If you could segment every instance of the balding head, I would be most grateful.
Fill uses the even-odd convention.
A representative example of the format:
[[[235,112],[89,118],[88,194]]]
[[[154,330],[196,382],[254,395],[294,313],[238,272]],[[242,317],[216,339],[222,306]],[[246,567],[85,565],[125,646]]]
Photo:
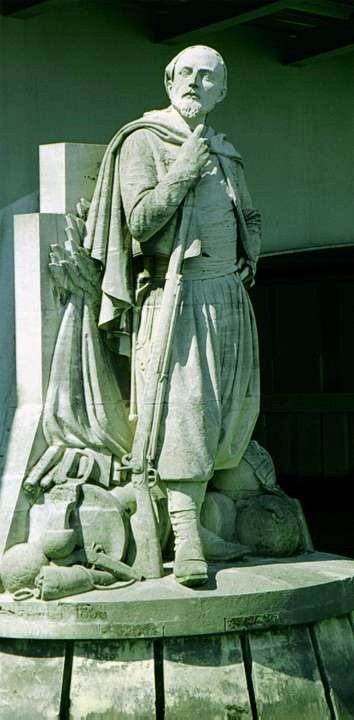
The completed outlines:
[[[227,69],[223,59],[220,53],[211,47],[202,45],[194,45],[196,46],[191,46],[184,49],[173,58],[166,67],[165,70],[164,82],[167,93],[169,94],[168,83],[174,79],[175,68],[177,63],[183,59],[185,62],[191,55],[194,57],[199,57],[202,62],[205,58],[205,56],[209,56],[221,67],[223,75],[223,86],[224,98],[227,91]]]
[[[200,114],[207,114],[225,97],[227,89],[227,73],[225,64],[220,54],[215,50],[207,46],[197,45],[186,48],[180,52],[167,66],[165,72],[165,86],[172,104],[183,116],[190,117]]]

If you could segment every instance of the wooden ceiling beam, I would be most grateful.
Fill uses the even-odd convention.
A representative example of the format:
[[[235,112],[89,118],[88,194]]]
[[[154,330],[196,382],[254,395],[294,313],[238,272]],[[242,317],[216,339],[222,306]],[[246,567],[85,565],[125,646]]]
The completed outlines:
[[[192,40],[200,36],[201,33],[211,33],[229,29],[253,21],[278,13],[289,8],[292,4],[291,0],[276,0],[272,2],[256,2],[251,5],[249,9],[230,16],[217,19],[208,16],[205,9],[200,8],[197,22],[194,17],[190,20],[186,19],[185,13],[190,12],[190,8],[186,7],[182,22],[178,21],[182,14],[182,8],[180,8],[175,22],[171,22],[171,16],[167,18],[166,28],[156,32],[155,42],[162,43],[175,43],[186,40]]]
[[[296,10],[308,14],[316,15],[329,18],[335,18],[339,20],[347,20],[354,11],[354,7],[346,6],[332,0],[295,0],[288,5],[292,10]]]
[[[44,13],[48,10],[55,8],[61,8],[62,6],[71,4],[74,2],[78,3],[80,0],[19,0],[14,4],[9,0],[2,0],[1,14],[17,18],[24,19]]]
[[[297,66],[305,65],[326,59],[328,58],[345,54],[354,50],[354,24],[351,28],[346,29],[341,32],[332,32],[328,31],[319,33],[314,31],[306,35],[306,37],[299,35],[298,42],[298,47],[294,47],[285,60],[285,64]]]

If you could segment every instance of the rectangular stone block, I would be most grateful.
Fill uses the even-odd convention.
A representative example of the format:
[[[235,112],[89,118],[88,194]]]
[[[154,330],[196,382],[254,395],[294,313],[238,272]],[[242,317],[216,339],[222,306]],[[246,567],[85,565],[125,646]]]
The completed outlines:
[[[75,212],[76,205],[81,198],[91,201],[101,162],[106,146],[97,144],[71,143],[54,143],[40,146],[40,213],[60,213]]]
[[[249,639],[252,662],[252,677],[258,716],[264,720],[298,720],[302,718],[310,720],[331,720],[331,714],[326,699],[308,629],[300,626],[263,633],[249,633]]]
[[[2,435],[2,431],[6,432],[9,404],[13,405],[15,394],[15,376],[14,357],[15,351],[14,328],[14,302],[13,298],[14,288],[13,247],[13,218],[15,213],[33,212],[38,210],[38,198],[36,192],[19,199],[7,206],[0,209],[0,293],[1,320],[0,329],[0,445],[2,440],[6,443],[6,438]],[[3,451],[0,446],[0,456]]]
[[[41,718],[48,720],[57,720],[60,710],[64,663],[64,643],[24,640],[8,640],[0,639],[0,714],[1,720],[37,720]]]
[[[28,500],[20,490],[30,462],[33,465],[45,448],[40,422],[50,372],[52,357],[63,309],[55,295],[48,268],[50,245],[56,243],[63,244],[65,240],[65,217],[61,215],[32,213],[14,216],[15,291],[16,355],[17,407],[9,436],[5,463],[3,468],[0,492],[0,557],[6,547],[15,542],[23,542],[27,532]]]
[[[240,643],[238,634],[231,633],[226,635],[214,635],[199,637],[189,637],[164,640],[164,660],[165,720],[181,720],[181,718],[193,718],[193,720],[233,720],[240,718],[247,720],[252,718]]]
[[[54,294],[48,266],[50,247],[53,243],[64,244],[66,223],[63,215],[34,213],[14,216],[15,291],[16,309],[16,355],[17,377],[17,404],[21,405],[43,401],[48,382],[52,356],[62,313],[62,308]]]
[[[94,718],[101,718],[106,720],[152,720],[155,716],[155,695],[153,643],[143,639],[105,642],[90,641],[76,642],[74,646],[70,700],[70,720],[90,720]]]
[[[314,624],[314,632],[320,656],[326,676],[335,713],[336,720],[351,720],[354,716],[354,636],[349,616],[344,616],[337,618],[333,618]]]

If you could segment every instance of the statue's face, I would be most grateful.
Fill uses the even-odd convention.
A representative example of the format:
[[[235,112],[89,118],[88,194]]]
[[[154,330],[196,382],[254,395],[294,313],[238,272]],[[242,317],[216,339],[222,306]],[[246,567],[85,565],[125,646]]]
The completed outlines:
[[[224,84],[224,69],[217,55],[208,49],[200,48],[187,48],[176,62],[173,80],[168,83],[169,94],[172,105],[183,114],[191,117],[200,113],[208,114],[225,95]]]

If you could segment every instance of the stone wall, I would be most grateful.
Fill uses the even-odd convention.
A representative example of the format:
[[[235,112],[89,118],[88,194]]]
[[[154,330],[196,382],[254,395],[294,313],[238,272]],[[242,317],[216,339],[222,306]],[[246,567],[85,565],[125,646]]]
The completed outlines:
[[[352,90],[354,53],[299,67],[282,66],[276,49],[280,39],[259,29],[244,27],[210,34],[201,33],[197,41],[214,46],[224,55],[229,71],[229,97],[213,114],[212,123],[226,133],[245,157],[251,189],[265,216],[264,250],[268,251],[353,241],[352,200],[354,165],[352,160],[354,97]],[[38,184],[38,146],[45,143],[68,142],[106,143],[119,125],[138,116],[142,111],[167,104],[161,80],[165,63],[187,43],[153,44],[149,38],[149,22],[141,14],[116,3],[82,1],[54,6],[26,19],[3,18],[0,25],[3,81],[2,86],[2,131],[0,137],[1,171],[2,175],[0,207],[35,190]]]

